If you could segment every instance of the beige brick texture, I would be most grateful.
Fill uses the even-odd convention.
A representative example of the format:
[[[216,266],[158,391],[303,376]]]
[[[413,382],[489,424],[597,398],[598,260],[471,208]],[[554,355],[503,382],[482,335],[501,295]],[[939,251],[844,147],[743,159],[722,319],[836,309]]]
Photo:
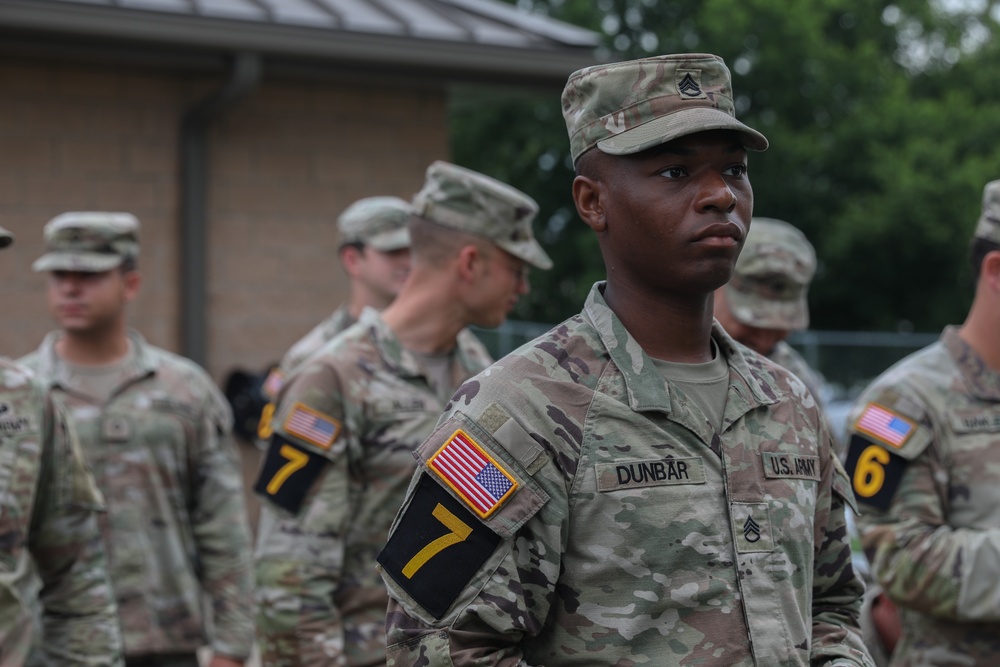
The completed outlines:
[[[414,89],[388,83],[364,85],[327,80],[276,80],[265,77],[258,89],[219,119],[209,133],[207,368],[219,383],[235,368],[255,370],[274,360],[343,299],[347,288],[337,258],[336,215],[351,203],[364,196],[393,195],[408,198],[420,188],[427,164],[449,156],[445,89]],[[179,135],[183,111],[223,82],[223,77],[151,68],[8,58],[0,62],[0,223],[16,234],[16,245],[0,255],[0,278],[5,286],[5,326],[0,328],[0,352],[15,357],[30,351],[52,326],[45,302],[45,277],[31,273],[30,263],[42,253],[41,230],[47,219],[67,210],[119,210],[133,212],[142,222],[142,291],[130,314],[131,323],[153,343],[180,352],[180,278],[187,265],[178,252],[180,196]]]

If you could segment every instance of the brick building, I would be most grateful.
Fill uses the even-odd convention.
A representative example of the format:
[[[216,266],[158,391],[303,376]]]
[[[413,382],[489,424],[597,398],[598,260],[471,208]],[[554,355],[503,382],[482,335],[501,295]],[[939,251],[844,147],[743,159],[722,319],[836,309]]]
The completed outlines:
[[[594,62],[595,34],[489,0],[0,0],[0,222],[18,237],[14,248],[0,255],[5,305],[0,350],[13,357],[28,352],[52,326],[44,302],[44,278],[29,271],[31,262],[42,252],[41,229],[46,220],[65,210],[120,210],[134,212],[143,223],[141,266],[145,283],[130,320],[154,343],[196,358],[220,381],[234,368],[258,369],[276,358],[346,295],[336,254],[335,215],[359,197],[386,194],[409,198],[421,185],[424,169],[433,159],[448,159],[448,93],[455,84],[545,86],[556,96],[570,71]]]

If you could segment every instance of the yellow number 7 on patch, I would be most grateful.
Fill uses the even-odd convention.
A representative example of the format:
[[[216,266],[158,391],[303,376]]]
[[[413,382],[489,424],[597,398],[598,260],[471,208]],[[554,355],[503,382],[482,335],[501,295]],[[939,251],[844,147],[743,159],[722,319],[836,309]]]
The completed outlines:
[[[448,528],[451,532],[435,539],[421,549],[414,557],[409,560],[402,570],[402,574],[409,579],[424,565],[432,558],[446,548],[465,541],[472,532],[472,528],[438,502],[431,514]]]
[[[283,445],[279,451],[280,455],[290,461],[281,467],[275,474],[266,487],[267,494],[275,495],[291,475],[305,466],[309,460],[309,455],[288,445]]]

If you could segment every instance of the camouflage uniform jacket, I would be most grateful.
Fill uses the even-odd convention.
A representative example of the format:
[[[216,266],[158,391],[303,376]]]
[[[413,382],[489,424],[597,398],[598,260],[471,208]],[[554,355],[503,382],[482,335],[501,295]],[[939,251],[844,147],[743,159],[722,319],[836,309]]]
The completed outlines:
[[[271,441],[256,489],[267,501],[262,508],[257,551],[257,576],[260,613],[258,624],[264,661],[272,667],[294,665],[379,665],[385,662],[384,620],[387,596],[374,564],[415,467],[413,450],[429,435],[444,406],[418,364],[373,309],[365,309],[359,322],[310,358],[288,380],[278,398]],[[468,331],[461,332],[452,369],[452,387],[457,387],[492,362],[483,345]]]
[[[0,490],[0,599],[0,667],[23,666],[35,638],[43,664],[57,666],[121,666],[121,637],[96,515],[103,505],[62,409],[53,404],[29,370],[0,358]],[[33,638],[36,588],[31,563],[41,580],[40,602],[44,637]]]
[[[258,449],[266,450],[270,436],[270,422],[273,417],[275,406],[274,402],[287,376],[314,353],[339,334],[355,323],[346,305],[342,305],[293,345],[286,353],[277,367],[270,370],[262,385],[261,389],[268,402],[263,409],[259,420],[257,436],[254,440],[254,444]]]
[[[893,666],[963,665],[986,667],[1000,664],[1000,546],[1000,372],[991,368],[959,337],[957,329],[947,328],[938,342],[904,359],[877,378],[856,402],[849,420],[851,439],[847,464],[863,514],[859,519],[865,550],[872,559],[872,575],[901,610],[903,633],[893,655]]]
[[[294,369],[338,334],[350,327],[356,321],[351,315],[346,305],[342,305],[323,321],[318,324],[297,342],[291,346],[282,359],[279,367],[282,373],[287,376]]]
[[[94,476],[108,503],[108,514],[100,518],[124,637],[126,656],[194,651],[208,641],[203,595],[212,600],[212,650],[235,659],[248,657],[253,643],[253,609],[251,548],[238,455],[230,439],[231,417],[227,403],[204,370],[188,360],[147,344],[138,333],[129,333],[135,354],[128,381],[119,386],[104,405],[72,389],[53,347],[60,334],[54,331],[24,362],[34,368],[68,407]]]
[[[386,620],[390,666],[596,665],[870,665],[856,622],[864,587],[852,570],[843,510],[851,493],[815,404],[795,377],[733,342],[717,324],[712,333],[730,363],[730,382],[722,434],[716,434],[700,410],[662,376],[604,301],[598,282],[581,313],[504,358],[459,389],[433,435],[417,450],[421,464],[378,563],[392,598]]]

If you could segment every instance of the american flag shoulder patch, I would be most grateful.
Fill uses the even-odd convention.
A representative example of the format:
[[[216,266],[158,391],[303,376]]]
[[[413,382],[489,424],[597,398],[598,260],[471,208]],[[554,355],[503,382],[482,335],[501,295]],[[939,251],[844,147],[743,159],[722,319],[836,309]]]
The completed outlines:
[[[458,429],[437,451],[427,462],[428,467],[470,507],[480,518],[485,519],[498,509],[516,490],[519,484],[501,463],[488,454],[477,442],[462,429]]]
[[[283,427],[286,432],[299,438],[324,450],[328,449],[341,433],[341,423],[332,417],[319,412],[297,401],[292,407],[284,421]]]
[[[268,398],[272,399],[276,397],[282,386],[284,380],[282,372],[277,368],[273,368],[269,373],[263,383],[261,388],[263,392]]]
[[[917,429],[917,424],[897,413],[876,403],[870,403],[864,410],[855,424],[856,430],[894,448],[902,447]]]

